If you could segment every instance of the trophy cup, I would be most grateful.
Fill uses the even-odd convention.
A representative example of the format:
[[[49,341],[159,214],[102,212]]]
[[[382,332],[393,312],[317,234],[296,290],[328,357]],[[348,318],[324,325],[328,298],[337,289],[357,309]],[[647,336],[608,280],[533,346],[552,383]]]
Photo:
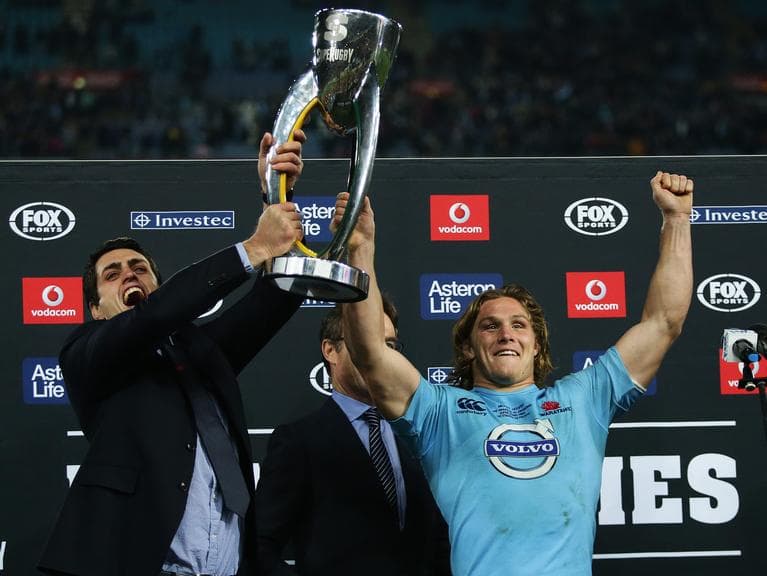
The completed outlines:
[[[366,297],[369,281],[367,273],[340,261],[344,253],[346,242],[356,223],[371,179],[379,129],[380,95],[389,73],[398,45],[401,27],[397,22],[379,15],[360,10],[342,9],[326,9],[316,12],[313,39],[313,55],[309,68],[293,83],[278,113],[273,130],[274,142],[268,156],[270,160],[281,143],[293,140],[293,132],[301,127],[307,114],[318,105],[323,119],[330,130],[342,136],[356,133],[347,187],[350,196],[345,213],[330,243],[318,253],[298,241],[286,255],[274,259],[265,273],[283,290],[320,300],[339,302],[359,301]],[[287,179],[285,174],[278,174],[269,166],[266,171],[268,204],[287,202]]]

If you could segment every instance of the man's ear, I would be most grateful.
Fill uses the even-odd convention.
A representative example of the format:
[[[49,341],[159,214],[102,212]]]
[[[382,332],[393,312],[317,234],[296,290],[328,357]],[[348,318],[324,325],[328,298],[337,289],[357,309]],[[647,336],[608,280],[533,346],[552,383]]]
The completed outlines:
[[[89,306],[90,312],[93,319],[97,320],[101,320],[106,319],[102,313],[98,305],[96,305],[91,303]]]
[[[334,341],[327,339],[323,339],[321,344],[321,348],[322,354],[325,360],[330,364],[336,364],[337,360],[337,355],[338,353],[336,344]]]
[[[462,347],[462,351],[465,357],[470,360],[474,360],[475,359],[475,355],[472,347],[469,341],[465,341]]]

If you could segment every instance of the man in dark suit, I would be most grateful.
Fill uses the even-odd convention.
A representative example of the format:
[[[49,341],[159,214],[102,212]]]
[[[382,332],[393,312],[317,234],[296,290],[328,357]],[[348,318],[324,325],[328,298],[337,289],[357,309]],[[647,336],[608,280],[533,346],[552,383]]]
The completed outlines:
[[[351,361],[343,339],[340,308],[335,307],[323,321],[320,332],[322,355],[334,388],[332,395],[320,409],[294,423],[277,427],[271,436],[256,492],[256,521],[259,573],[264,576],[299,574],[303,576],[388,576],[449,574],[449,555],[446,528],[433,500],[419,464],[395,438],[388,423],[381,421],[380,430],[393,479],[383,480],[374,461],[376,440],[371,437],[367,414],[373,407],[366,384]],[[397,314],[393,305],[386,300],[385,332],[387,345],[400,350],[396,329]],[[288,566],[282,559],[289,541],[294,546],[295,570]]]
[[[156,576],[160,574],[209,574],[217,576],[252,573],[255,540],[252,528],[254,485],[250,445],[236,376],[300,306],[300,298],[279,290],[257,272],[268,259],[286,252],[302,235],[300,218],[292,202],[266,207],[251,237],[183,269],[163,284],[153,258],[135,240],[124,238],[108,241],[90,257],[84,276],[85,295],[94,320],[77,328],[64,344],[59,358],[70,398],[90,447],[72,484],[38,568],[47,573],[86,576]],[[288,174],[291,185],[300,173],[302,133],[296,132],[297,141],[283,145],[272,161],[272,167]],[[254,275],[258,276],[249,292],[215,319],[199,327],[192,321]],[[267,135],[262,142],[259,166],[263,187],[266,154],[272,139]]]

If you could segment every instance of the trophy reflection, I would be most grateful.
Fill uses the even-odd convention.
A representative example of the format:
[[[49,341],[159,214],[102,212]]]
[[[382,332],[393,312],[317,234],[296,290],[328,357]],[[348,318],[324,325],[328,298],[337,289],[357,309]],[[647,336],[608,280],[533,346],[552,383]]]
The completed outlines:
[[[273,260],[266,273],[281,289],[315,299],[336,302],[353,302],[366,298],[369,281],[367,273],[340,261],[344,254],[347,239],[356,224],[371,177],[378,137],[380,112],[380,96],[396,53],[401,30],[399,23],[382,16],[361,10],[341,9],[326,9],[316,12],[313,39],[313,56],[309,68],[292,85],[278,113],[273,130],[274,142],[269,154],[269,160],[281,144],[293,139],[293,132],[300,128],[311,110],[318,107],[325,123],[330,130],[341,136],[355,135],[353,152],[347,185],[350,196],[345,213],[329,244],[318,253],[298,241],[289,253]],[[278,174],[270,166],[267,170],[267,201],[271,204],[287,201],[286,176]]]

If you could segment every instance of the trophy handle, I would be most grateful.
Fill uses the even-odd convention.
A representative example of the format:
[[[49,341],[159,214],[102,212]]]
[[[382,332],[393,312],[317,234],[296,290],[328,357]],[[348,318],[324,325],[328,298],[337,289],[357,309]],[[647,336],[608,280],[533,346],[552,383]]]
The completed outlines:
[[[293,133],[297,126],[301,126],[307,113],[317,103],[318,91],[313,71],[309,69],[296,80],[289,90],[288,94],[279,111],[273,129],[274,142],[267,155],[267,167],[266,171],[267,189],[267,199],[269,204],[276,204],[286,201],[286,189],[280,189],[286,187],[287,177],[283,174],[279,174],[273,170],[269,161],[273,158],[278,147],[284,143],[293,140]]]
[[[322,254],[328,253],[330,259],[337,260],[342,256],[345,249],[346,242],[356,224],[372,174],[380,122],[380,99],[381,89],[376,79],[374,63],[372,73],[367,75],[353,104],[356,118],[356,135],[353,160],[350,167],[348,185],[350,197],[344,215],[332,240]]]
[[[380,121],[380,99],[381,89],[376,80],[374,65],[371,73],[367,75],[353,104],[356,122],[356,138],[354,144],[354,155],[349,170],[348,187],[350,196],[345,213],[331,242],[319,253],[310,249],[301,241],[295,241],[295,247],[302,253],[310,257],[328,257],[333,260],[338,260],[344,253],[346,242],[357,221],[372,174]],[[278,146],[283,142],[294,140],[294,131],[301,128],[309,112],[318,105],[326,112],[317,95],[312,71],[308,71],[295,82],[278,116],[274,131],[275,142],[268,155],[268,160],[273,156]],[[267,169],[268,199],[270,204],[287,202],[287,175],[273,172],[270,165]],[[288,117],[288,113],[299,111],[295,119]]]

